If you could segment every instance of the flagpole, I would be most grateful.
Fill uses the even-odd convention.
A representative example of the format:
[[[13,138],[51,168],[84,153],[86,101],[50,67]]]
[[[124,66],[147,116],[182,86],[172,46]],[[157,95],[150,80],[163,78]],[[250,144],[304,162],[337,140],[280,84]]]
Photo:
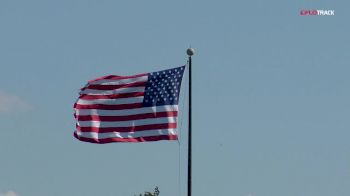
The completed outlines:
[[[192,107],[192,82],[192,58],[191,58],[194,53],[194,49],[190,48],[188,49],[187,50],[188,59],[189,75],[189,101],[188,120],[188,177],[187,192],[187,196],[191,196],[192,194]]]

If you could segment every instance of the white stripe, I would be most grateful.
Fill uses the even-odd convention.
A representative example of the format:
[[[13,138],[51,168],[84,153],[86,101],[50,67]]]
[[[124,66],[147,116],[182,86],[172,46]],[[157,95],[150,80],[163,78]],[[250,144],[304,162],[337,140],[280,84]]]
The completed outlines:
[[[148,107],[132,109],[118,110],[109,110],[89,109],[75,109],[75,114],[79,116],[88,115],[107,116],[122,116],[139,114],[148,113],[152,113],[170,111],[178,111],[178,105],[166,105],[164,106],[160,106]]]
[[[124,88],[121,88],[113,90],[102,90],[90,89],[86,89],[80,92],[80,94],[97,95],[107,95],[118,94],[127,93],[140,92],[144,92],[145,88],[146,87],[128,87]]]
[[[158,129],[156,130],[143,131],[131,132],[114,132],[104,133],[88,132],[84,132],[76,131],[77,135],[80,137],[96,139],[118,138],[131,138],[146,137],[151,136],[170,135],[177,135],[176,130],[177,129]]]
[[[144,96],[141,96],[137,97],[126,98],[110,99],[101,99],[89,100],[79,99],[76,104],[85,105],[101,104],[110,105],[129,104],[132,103],[142,103],[143,101]]]
[[[122,79],[118,80],[104,79],[99,80],[89,83],[89,85],[119,85],[132,83],[137,82],[144,82],[148,80],[148,76],[147,75],[145,76],[138,77],[136,78]]]
[[[77,124],[78,125],[81,127],[97,127],[101,128],[108,127],[130,127],[146,125],[159,124],[172,123],[176,123],[176,121],[177,117],[166,117],[162,118],[144,119],[139,120],[121,121],[116,122],[100,121],[78,121]]]

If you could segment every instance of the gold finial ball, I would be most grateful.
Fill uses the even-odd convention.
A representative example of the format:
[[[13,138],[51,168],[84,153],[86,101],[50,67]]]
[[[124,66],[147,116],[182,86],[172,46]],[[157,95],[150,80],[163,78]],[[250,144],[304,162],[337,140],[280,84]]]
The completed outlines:
[[[188,48],[186,52],[188,56],[192,56],[194,54],[195,50],[192,48]]]

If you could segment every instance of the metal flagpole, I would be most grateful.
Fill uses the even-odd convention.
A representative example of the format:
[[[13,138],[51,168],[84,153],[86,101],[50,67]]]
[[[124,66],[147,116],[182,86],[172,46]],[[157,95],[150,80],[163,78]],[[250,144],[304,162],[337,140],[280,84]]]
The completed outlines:
[[[191,73],[192,65],[192,61],[191,57],[194,53],[194,49],[190,48],[188,49],[187,49],[189,73],[189,101],[188,120],[188,177],[187,196],[191,196],[192,192],[192,107],[191,109],[192,103],[192,91],[191,87],[192,83],[192,71]]]

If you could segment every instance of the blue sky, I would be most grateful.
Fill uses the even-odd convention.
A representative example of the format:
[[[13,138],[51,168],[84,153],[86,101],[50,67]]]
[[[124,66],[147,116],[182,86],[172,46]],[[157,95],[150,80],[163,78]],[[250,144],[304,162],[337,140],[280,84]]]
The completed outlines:
[[[59,196],[66,195],[103,196],[132,195],[150,190],[159,185],[161,195],[173,196],[186,195],[186,120],[183,121],[180,143],[166,142],[96,145],[77,141],[72,136],[75,127],[72,106],[77,97],[78,90],[89,80],[106,74],[129,75],[154,71],[184,65],[187,59],[185,51],[190,45],[197,50],[193,60],[193,195],[278,196],[313,196],[350,195],[350,122],[350,80],[349,76],[350,50],[349,2],[340,0],[256,1],[160,0],[138,1],[77,0],[45,1],[1,0],[0,5],[0,121],[1,125],[0,150],[0,196]],[[335,9],[335,16],[299,16],[300,9]]]

